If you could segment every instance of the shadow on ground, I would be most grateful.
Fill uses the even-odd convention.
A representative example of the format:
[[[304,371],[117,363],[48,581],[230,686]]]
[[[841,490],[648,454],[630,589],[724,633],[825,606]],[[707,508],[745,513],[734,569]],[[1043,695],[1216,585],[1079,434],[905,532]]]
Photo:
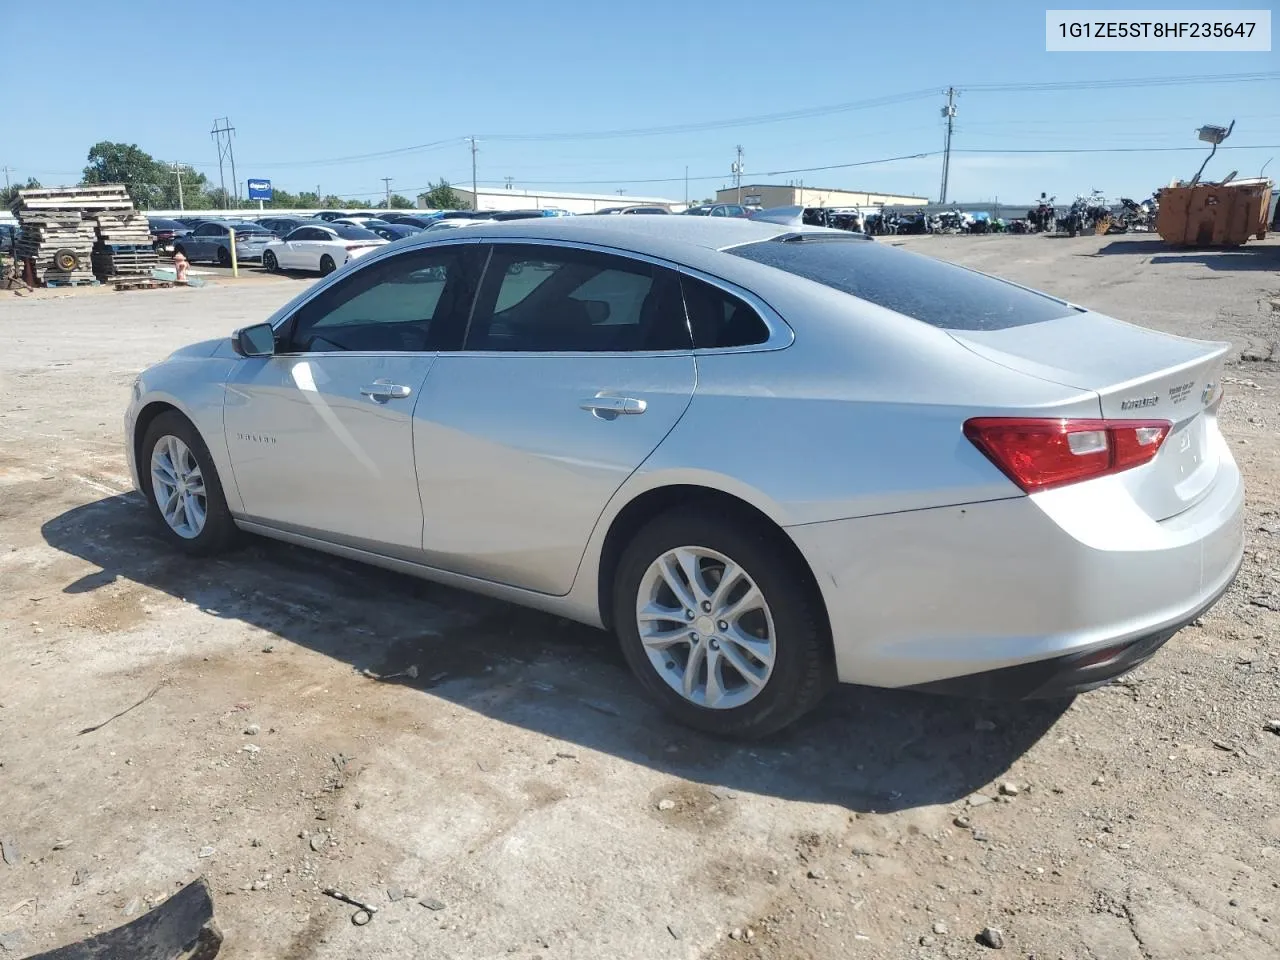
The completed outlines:
[[[373,682],[355,672],[368,668],[381,675],[417,666],[418,676],[405,684],[493,718],[708,785],[879,812],[954,801],[996,778],[1050,728],[1066,707],[1066,702],[987,704],[860,687],[840,687],[816,712],[772,739],[747,745],[706,737],[670,722],[640,694],[610,636],[569,621],[257,537],[224,558],[199,560],[180,557],[160,538],[137,493],[77,507],[44,524],[42,532],[48,544],[102,568],[64,587],[65,592],[86,593],[123,578],[181,597],[213,616],[236,619],[353,665],[352,686]],[[994,722],[994,730],[975,730],[977,720]]]
[[[1178,247],[1157,239],[1129,239],[1113,241],[1098,250],[1095,255],[1103,256],[1116,255],[1147,256],[1152,264],[1176,264],[1197,263],[1217,271],[1280,271],[1280,246],[1272,244],[1247,244],[1241,247],[1225,248]]]

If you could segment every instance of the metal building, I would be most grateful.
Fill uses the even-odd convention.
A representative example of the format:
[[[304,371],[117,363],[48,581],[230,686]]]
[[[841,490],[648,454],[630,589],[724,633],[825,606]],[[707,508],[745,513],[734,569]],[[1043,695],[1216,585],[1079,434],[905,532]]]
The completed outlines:
[[[624,194],[590,194],[567,192],[532,191],[515,188],[478,188],[478,205],[471,190],[454,185],[453,190],[464,202],[466,206],[483,211],[493,211],[527,209],[556,209],[575,214],[588,214],[612,207],[636,205],[660,206],[673,211],[683,209],[683,203],[664,198],[631,196]]]
[[[928,204],[928,198],[924,197],[786,184],[743,184],[741,188],[741,203],[766,208],[793,206],[837,208],[844,207],[913,206]],[[716,202],[738,203],[738,187],[717,190]]]

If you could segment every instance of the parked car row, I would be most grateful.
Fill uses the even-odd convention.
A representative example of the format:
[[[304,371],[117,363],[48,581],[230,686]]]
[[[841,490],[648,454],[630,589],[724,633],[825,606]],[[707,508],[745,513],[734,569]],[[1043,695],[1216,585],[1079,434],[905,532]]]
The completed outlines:
[[[397,241],[421,232],[445,230],[511,220],[571,215],[555,208],[496,211],[444,210],[410,214],[389,212],[322,210],[313,216],[273,215],[239,219],[198,217],[149,218],[153,243],[158,254],[170,256],[180,253],[190,262],[206,261],[229,267],[232,259],[231,230],[235,232],[234,250],[236,261],[259,262],[268,270],[307,270],[325,275],[380,244]],[[697,216],[746,217],[750,211],[737,204],[707,204],[689,208],[684,213]],[[666,215],[672,212],[664,206],[633,204],[598,210],[598,215]]]

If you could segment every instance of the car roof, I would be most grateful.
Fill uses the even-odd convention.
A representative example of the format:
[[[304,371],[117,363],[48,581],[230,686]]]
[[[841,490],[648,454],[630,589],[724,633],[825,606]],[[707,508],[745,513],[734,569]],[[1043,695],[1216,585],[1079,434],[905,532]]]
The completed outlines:
[[[510,240],[536,239],[597,244],[668,259],[680,260],[682,249],[693,247],[708,250],[722,250],[739,245],[768,240],[782,235],[799,233],[840,234],[845,232],[732,218],[583,216],[579,217],[551,217],[479,223],[467,231],[468,239],[489,238]]]

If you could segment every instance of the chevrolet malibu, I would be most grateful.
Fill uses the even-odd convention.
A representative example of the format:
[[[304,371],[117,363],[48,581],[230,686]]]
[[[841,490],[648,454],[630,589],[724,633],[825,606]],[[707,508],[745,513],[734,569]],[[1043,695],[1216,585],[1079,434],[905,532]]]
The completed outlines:
[[[163,535],[178,549],[203,556],[225,548],[247,531],[477,591],[612,630],[642,687],[679,720],[713,733],[761,736],[802,716],[836,681],[992,697],[1067,696],[1101,684],[1142,662],[1227,590],[1242,558],[1242,479],[1217,424],[1225,344],[1183,339],[1137,327],[1020,286],[842,232],[729,218],[587,217],[526,220],[420,236],[372,252],[311,288],[261,323],[183,349],[139,375],[126,416],[129,464]]]

